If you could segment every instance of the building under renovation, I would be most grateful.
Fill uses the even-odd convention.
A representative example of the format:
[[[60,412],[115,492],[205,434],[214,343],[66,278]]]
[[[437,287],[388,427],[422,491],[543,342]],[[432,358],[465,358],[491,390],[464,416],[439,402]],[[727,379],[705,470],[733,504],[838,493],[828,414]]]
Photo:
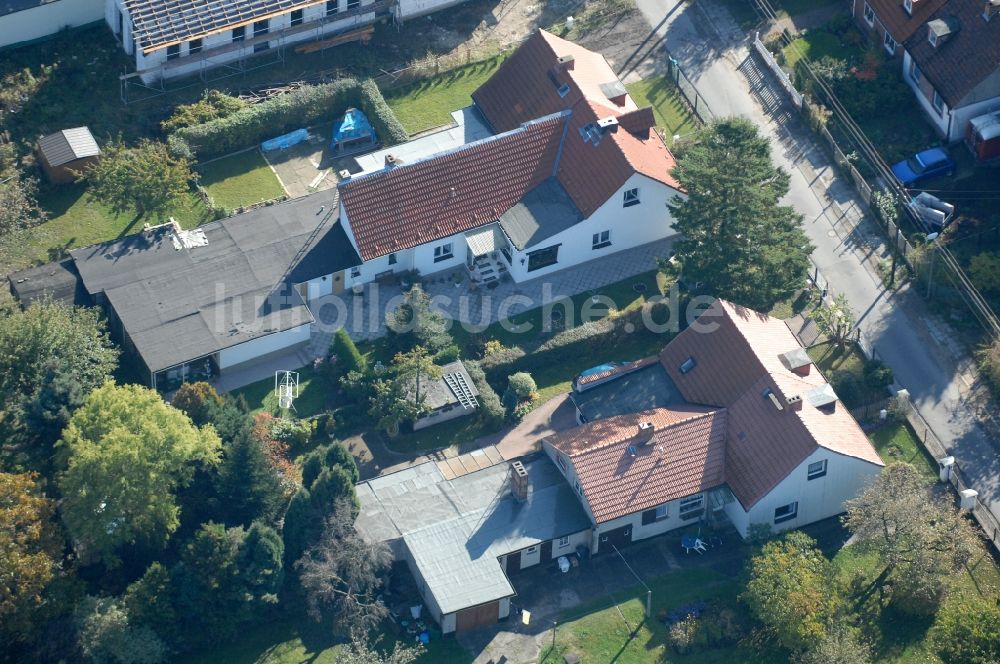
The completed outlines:
[[[236,0],[232,2],[190,2],[186,0],[106,0],[105,19],[127,54],[134,57],[136,74],[146,85],[167,79],[206,74],[221,67],[241,69],[249,58],[260,54],[280,52],[287,46],[295,45],[298,52],[318,50],[350,41],[365,41],[371,36],[373,23],[383,20],[401,21],[459,4],[465,0]]]

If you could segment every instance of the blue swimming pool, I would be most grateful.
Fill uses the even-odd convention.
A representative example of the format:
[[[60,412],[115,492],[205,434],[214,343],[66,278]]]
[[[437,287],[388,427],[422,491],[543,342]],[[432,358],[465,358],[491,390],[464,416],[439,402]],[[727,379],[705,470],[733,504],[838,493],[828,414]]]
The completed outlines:
[[[581,372],[579,376],[584,377],[600,373],[611,370],[617,367],[617,364],[613,363],[606,363],[588,369]]]

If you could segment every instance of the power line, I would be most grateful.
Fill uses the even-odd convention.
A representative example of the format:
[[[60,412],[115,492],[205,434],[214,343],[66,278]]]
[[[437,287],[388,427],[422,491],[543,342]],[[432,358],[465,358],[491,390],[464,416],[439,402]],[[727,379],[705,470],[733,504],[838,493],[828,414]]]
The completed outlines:
[[[799,63],[821,91],[831,110],[848,136],[861,151],[869,163],[888,187],[889,193],[895,197],[898,204],[906,211],[915,227],[925,233],[929,232],[929,227],[907,204],[912,198],[889,167],[822,76],[814,70],[806,54],[800,45],[795,44],[789,35],[782,31],[781,40],[799,55]],[[989,334],[995,337],[1000,336],[1000,321],[989,305],[969,279],[948,249],[942,246],[937,248],[943,262],[960,284],[959,294]],[[770,21],[777,21],[777,16],[768,0],[754,0],[759,12]],[[892,243],[897,243],[897,238],[891,238]]]

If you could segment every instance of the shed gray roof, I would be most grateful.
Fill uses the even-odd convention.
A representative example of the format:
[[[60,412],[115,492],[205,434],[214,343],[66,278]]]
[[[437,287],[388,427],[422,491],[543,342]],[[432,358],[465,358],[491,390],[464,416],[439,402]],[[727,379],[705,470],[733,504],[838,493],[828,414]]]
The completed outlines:
[[[402,538],[430,592],[444,614],[514,595],[514,591],[499,563],[498,557],[553,539],[588,529],[591,524],[574,493],[548,458],[540,457],[525,464],[529,479],[529,495],[525,503],[517,503],[510,494],[508,464],[493,466],[446,481],[435,462],[430,462],[360,484],[357,488],[361,509],[355,527],[367,541],[389,541]]]
[[[150,371],[165,369],[265,335],[310,323],[313,317],[293,285],[361,263],[336,216],[337,205],[327,196],[311,196],[256,210],[202,226],[208,246],[174,249],[172,227],[168,224],[116,240],[70,252],[89,294],[104,293]]]
[[[473,397],[478,396],[479,392],[461,361],[455,361],[440,367],[443,377],[435,380],[422,380],[421,386],[426,406],[432,410],[436,410],[445,406],[459,403],[458,397],[445,381],[444,377],[450,374],[461,374]]]
[[[661,364],[657,362],[637,370],[616,376],[582,392],[571,392],[571,398],[587,422],[614,416],[650,410],[685,403],[678,389]]]
[[[501,226],[515,247],[520,250],[532,247],[578,223],[583,217],[557,178],[551,176],[525,195],[521,200],[499,217]]]
[[[8,278],[12,293],[24,307],[37,300],[47,296],[67,304],[84,306],[92,304],[83,286],[72,259],[63,260],[12,273]]]
[[[96,156],[100,154],[100,149],[92,135],[87,127],[78,127],[59,131],[41,138],[38,142],[39,151],[51,167],[55,167],[67,164],[78,159]]]

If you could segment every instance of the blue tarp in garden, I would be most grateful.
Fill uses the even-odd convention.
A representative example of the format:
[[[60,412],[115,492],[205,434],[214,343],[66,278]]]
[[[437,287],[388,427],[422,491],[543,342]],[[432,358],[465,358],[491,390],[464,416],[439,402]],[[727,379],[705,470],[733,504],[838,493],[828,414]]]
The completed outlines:
[[[265,151],[270,151],[282,149],[286,149],[303,141],[308,138],[308,131],[303,128],[275,138],[267,140],[261,143],[261,149]]]
[[[350,147],[361,147],[367,144],[374,144],[376,140],[375,133],[369,120],[359,109],[349,108],[343,117],[335,123],[331,145],[332,149],[344,149]]]

